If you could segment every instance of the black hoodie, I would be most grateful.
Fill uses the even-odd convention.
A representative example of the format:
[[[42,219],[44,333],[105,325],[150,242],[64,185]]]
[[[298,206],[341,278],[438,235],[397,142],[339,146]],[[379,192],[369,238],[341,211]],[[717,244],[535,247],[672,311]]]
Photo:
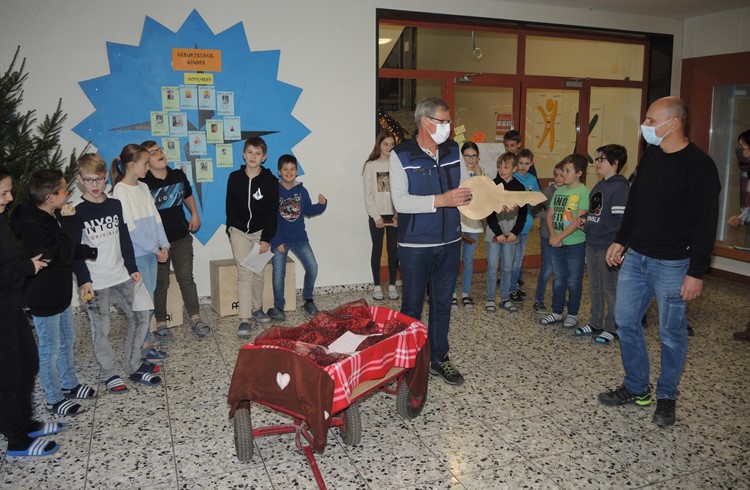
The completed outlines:
[[[30,308],[32,315],[44,317],[56,315],[64,311],[71,305],[73,285],[71,265],[73,260],[76,242],[77,225],[76,216],[61,217],[58,210],[55,217],[37,207],[27,200],[15,212],[13,223],[14,230],[21,240],[21,256],[27,259],[41,254],[43,259],[50,259],[49,265],[34,276],[27,277],[23,289],[24,304]]]

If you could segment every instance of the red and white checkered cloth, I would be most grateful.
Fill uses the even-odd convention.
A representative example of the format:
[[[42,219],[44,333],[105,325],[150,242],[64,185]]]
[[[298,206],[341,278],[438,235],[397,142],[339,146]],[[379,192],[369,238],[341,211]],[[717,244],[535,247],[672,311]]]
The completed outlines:
[[[394,318],[407,324],[407,328],[401,332],[386,339],[342,361],[330,365],[323,368],[332,377],[335,386],[331,414],[347,408],[351,403],[352,390],[360,383],[364,381],[381,378],[393,367],[408,368],[414,368],[417,354],[427,341],[427,328],[423,323],[388,308],[377,306],[371,306],[370,311],[381,332],[387,319]]]
[[[334,391],[331,409],[333,415],[350,406],[353,389],[362,382],[384,377],[391,368],[396,367],[408,369],[415,367],[417,355],[427,341],[427,328],[423,323],[386,307],[376,306],[370,306],[370,311],[381,332],[387,320],[394,318],[408,325],[406,329],[381,341],[374,345],[356,353],[343,360],[321,368],[327,372],[334,382]],[[253,344],[246,344],[243,349],[267,348],[284,349],[281,347],[270,345],[257,346]]]

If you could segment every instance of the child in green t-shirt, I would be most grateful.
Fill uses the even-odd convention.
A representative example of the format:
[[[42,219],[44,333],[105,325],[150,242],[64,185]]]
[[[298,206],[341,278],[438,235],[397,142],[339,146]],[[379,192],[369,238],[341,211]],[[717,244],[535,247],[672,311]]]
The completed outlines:
[[[551,212],[547,214],[547,222],[550,234],[551,257],[554,277],[552,303],[552,313],[539,320],[542,325],[550,325],[561,321],[566,328],[575,328],[578,322],[577,317],[582,295],[582,284],[585,259],[585,233],[577,227],[577,216],[588,212],[589,190],[580,180],[587,166],[587,159],[579,154],[571,154],[563,159],[563,179],[564,185],[557,189],[551,201]],[[568,311],[563,323],[563,311],[566,301],[566,291],[568,296]]]

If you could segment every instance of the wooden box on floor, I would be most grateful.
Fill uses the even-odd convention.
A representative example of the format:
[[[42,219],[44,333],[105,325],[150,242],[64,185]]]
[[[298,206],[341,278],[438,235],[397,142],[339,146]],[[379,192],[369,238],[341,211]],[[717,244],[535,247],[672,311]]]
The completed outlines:
[[[170,273],[170,281],[167,296],[166,310],[167,316],[167,327],[174,327],[182,325],[184,320],[183,315],[183,311],[184,305],[179,286],[174,273]],[[154,316],[152,318],[151,326],[154,331],[156,324],[156,320]]]
[[[239,314],[239,308],[237,288],[237,267],[233,259],[210,260],[211,304],[215,312],[223,317]],[[296,309],[296,281],[294,261],[288,257],[286,267],[285,290],[285,311],[292,311]],[[264,270],[263,310],[266,311],[273,306],[272,267],[270,261]]]

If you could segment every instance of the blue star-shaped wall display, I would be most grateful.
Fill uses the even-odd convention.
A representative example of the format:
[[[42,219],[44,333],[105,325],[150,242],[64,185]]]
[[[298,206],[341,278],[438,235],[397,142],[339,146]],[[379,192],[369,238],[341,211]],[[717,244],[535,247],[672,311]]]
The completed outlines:
[[[268,146],[267,167],[277,175],[275,163],[282,154],[292,153],[292,148],[311,132],[291,114],[302,89],[277,80],[280,51],[250,51],[241,21],[219,34],[214,34],[197,11],[193,10],[177,32],[173,32],[149,17],[145,18],[140,45],[134,46],[107,42],[110,74],[79,83],[96,110],[73,128],[74,132],[94,145],[107,162],[113,160],[125,145],[150,140],[160,141],[161,137],[152,134],[150,113],[162,110],[162,87],[184,85],[184,71],[172,70],[172,48],[209,49],[221,51],[221,72],[213,72],[215,90],[234,92],[234,114],[241,119],[241,140],[224,141],[232,146],[234,168],[216,166],[216,146],[208,143],[205,155],[189,156],[187,137],[180,137],[182,159],[194,164],[196,158],[213,159],[213,182],[199,182],[193,177],[193,192],[201,215],[202,225],[196,236],[204,245],[225,221],[226,183],[229,173],[245,164],[242,158],[243,140],[253,136],[262,136]],[[187,116],[187,129],[205,131],[205,120],[220,117],[212,110],[182,110]],[[300,165],[299,174],[305,174]]]

